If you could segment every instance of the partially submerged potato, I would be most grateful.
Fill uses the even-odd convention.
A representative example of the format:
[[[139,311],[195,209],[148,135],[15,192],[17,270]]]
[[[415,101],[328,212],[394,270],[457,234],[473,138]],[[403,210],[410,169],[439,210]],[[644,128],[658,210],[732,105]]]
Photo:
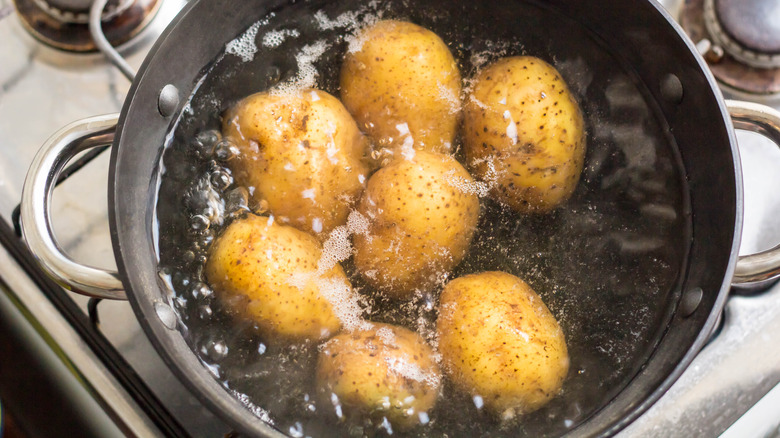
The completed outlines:
[[[578,105],[561,76],[553,67],[538,58],[523,56],[504,58],[483,69],[477,77],[465,106],[463,135],[465,155],[477,178],[492,184],[491,196],[520,212],[548,212],[568,199],[576,188],[584,163],[585,147],[584,121]]]
[[[322,269],[320,262],[322,249],[314,237],[292,227],[278,224],[268,217],[249,215],[230,224],[211,246],[205,270],[206,279],[226,305],[256,321],[261,330],[272,340],[297,341],[318,340],[326,338],[340,329],[342,324],[334,304],[342,306],[350,300],[352,292],[350,284],[343,270],[338,264],[328,269]]]
[[[341,98],[360,126],[379,146],[395,149],[405,145],[421,150],[443,153],[449,153],[456,133],[460,110],[461,77],[454,59],[445,43],[433,32],[409,22],[388,20],[379,22],[361,32],[358,36],[359,49],[346,54],[341,72]]]
[[[569,368],[569,358],[563,332],[553,316],[537,294],[519,278],[503,272],[485,272],[458,278],[448,283],[441,294],[439,315],[436,329],[444,370],[455,385],[473,397],[480,397],[488,409],[505,419],[537,410],[559,393]]]
[[[316,382],[320,398],[324,404],[333,406],[338,416],[361,414],[368,415],[379,421],[384,417],[395,427],[403,429],[428,421],[427,412],[432,409],[438,397],[441,377],[431,349],[419,335],[402,327],[373,322],[370,327],[336,336],[322,346],[319,355],[316,373]]]
[[[355,266],[369,284],[395,298],[407,298],[416,290],[424,291],[434,285],[462,260],[472,239],[479,217],[479,200],[472,190],[474,181],[465,169],[451,156],[419,151],[410,156],[398,158],[372,175],[358,204],[357,211],[367,218],[370,225],[367,233],[354,235]]]
[[[281,222],[290,224],[302,230],[315,233],[323,241],[332,229],[345,223],[351,206],[362,190],[369,172],[365,160],[368,150],[367,140],[359,130],[355,122],[339,100],[324,91],[310,89],[290,92],[265,92],[252,95],[242,100],[227,112],[223,119],[223,134],[236,144],[241,153],[230,165],[237,184],[248,187],[255,202],[267,201],[270,212]]]

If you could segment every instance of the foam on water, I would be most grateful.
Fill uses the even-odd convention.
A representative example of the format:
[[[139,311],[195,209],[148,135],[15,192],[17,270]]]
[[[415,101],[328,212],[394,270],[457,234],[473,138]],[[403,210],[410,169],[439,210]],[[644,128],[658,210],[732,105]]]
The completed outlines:
[[[457,94],[453,88],[444,85],[438,82],[437,86],[439,94],[439,97],[446,105],[450,114],[456,114],[460,112],[461,108],[461,98]]]
[[[270,31],[263,35],[262,43],[264,47],[269,48],[275,48],[283,44],[286,39],[290,37],[295,38],[300,36],[300,32],[295,29],[284,29],[282,30],[274,31]]]
[[[261,25],[264,24],[263,21],[258,21],[253,24],[241,35],[237,38],[227,43],[225,48],[225,52],[239,57],[245,62],[249,62],[253,60],[257,50],[256,42],[255,42],[258,31]],[[268,22],[264,20],[266,24]]]
[[[312,44],[303,46],[295,56],[298,69],[298,73],[291,80],[279,84],[270,91],[272,95],[287,95],[298,92],[304,89],[317,88],[317,82],[319,73],[314,64],[331,46],[326,40],[319,40]]]
[[[431,387],[436,387],[440,384],[441,378],[436,372],[427,372],[414,362],[404,356],[399,357],[386,357],[385,360],[389,371],[402,377],[408,379],[423,383]]]
[[[456,176],[454,171],[451,171],[445,174],[446,182],[450,185],[463,193],[471,195],[476,195],[481,198],[486,197],[489,195],[490,190],[498,184],[497,179],[498,175],[492,160],[486,160],[486,164],[488,168],[482,181],[476,180],[470,181],[460,176]],[[476,160],[473,164],[480,164],[480,161]]]

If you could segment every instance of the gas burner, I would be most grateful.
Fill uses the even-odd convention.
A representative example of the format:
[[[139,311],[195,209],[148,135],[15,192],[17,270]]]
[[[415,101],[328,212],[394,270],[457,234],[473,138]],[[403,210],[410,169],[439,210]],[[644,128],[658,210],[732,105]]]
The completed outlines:
[[[680,17],[680,23],[705,57],[713,74],[728,89],[760,99],[780,99],[780,2],[773,0],[687,0]]]
[[[35,38],[55,48],[73,52],[93,52],[97,50],[88,27],[89,9],[93,0],[13,0],[24,26]],[[162,0],[109,0],[102,15],[102,29],[107,39],[114,47],[127,42],[135,36],[152,20]]]

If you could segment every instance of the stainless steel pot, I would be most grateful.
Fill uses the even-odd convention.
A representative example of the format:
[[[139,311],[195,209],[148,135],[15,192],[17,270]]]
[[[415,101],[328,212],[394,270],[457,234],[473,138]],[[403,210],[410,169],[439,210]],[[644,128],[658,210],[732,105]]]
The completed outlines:
[[[22,206],[22,222],[25,239],[45,270],[66,289],[97,297],[129,300],[147,335],[174,372],[207,405],[239,430],[252,435],[280,436],[213,379],[177,329],[177,317],[170,305],[170,290],[158,277],[154,212],[165,143],[176,117],[211,62],[223,51],[225,43],[270,12],[286,7],[288,2],[256,0],[235,3],[224,0],[201,0],[190,3],[160,38],[142,66],[119,115],[99,116],[71,124],[54,135],[35,158],[25,183]],[[670,305],[671,315],[660,330],[663,334],[647,361],[613,400],[571,431],[584,436],[614,434],[640,415],[668,389],[704,345],[715,326],[732,284],[756,288],[780,275],[780,246],[753,256],[738,257],[742,215],[741,176],[734,127],[762,133],[780,145],[780,114],[770,108],[748,103],[723,100],[707,67],[683,32],[659,5],[641,0],[596,2],[556,0],[541,2],[505,1],[502,9],[496,3],[471,5],[486,16],[524,2],[551,9],[580,23],[622,56],[623,61],[635,72],[659,107],[682,158],[691,210],[692,242],[684,242],[689,254],[682,286]],[[71,158],[88,148],[113,143],[109,193],[111,233],[119,272],[110,272],[76,263],[59,249],[51,231],[49,201],[58,173]],[[431,1],[425,7],[455,7]]]

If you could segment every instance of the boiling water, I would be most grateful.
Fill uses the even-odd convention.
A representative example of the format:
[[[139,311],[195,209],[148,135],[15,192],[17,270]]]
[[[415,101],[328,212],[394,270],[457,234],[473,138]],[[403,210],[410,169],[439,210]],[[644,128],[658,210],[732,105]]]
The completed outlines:
[[[583,109],[587,130],[587,155],[582,178],[572,198],[561,208],[545,216],[520,216],[483,197],[479,227],[465,261],[440,281],[487,270],[502,270],[521,277],[539,293],[564,329],[572,365],[561,394],[540,410],[509,423],[501,423],[445,381],[442,393],[426,424],[404,433],[417,436],[545,436],[566,433],[607,403],[633,377],[655,346],[676,302],[689,239],[681,166],[660,113],[632,71],[621,68],[620,56],[605,49],[587,30],[572,20],[533,4],[513,4],[509,11],[483,8],[470,2],[419,5],[414,2],[377,1],[368,5],[334,1],[324,5],[302,2],[264,17],[229,43],[202,78],[180,118],[164,156],[164,174],[158,200],[161,276],[170,282],[185,337],[213,376],[258,416],[291,436],[388,435],[389,429],[362,419],[338,424],[330,406],[320,404],[315,397],[313,372],[317,351],[316,345],[276,345],[261,336],[253,324],[234,315],[220,303],[202,275],[210,243],[230,221],[250,211],[265,213],[266,205],[250,203],[249,188],[236,186],[227,164],[236,151],[219,137],[220,115],[242,97],[274,87],[317,87],[337,96],[340,61],[345,53],[361,43],[353,36],[361,26],[386,18],[410,20],[437,33],[450,47],[467,82],[481,66],[502,56],[531,55],[545,59],[560,71]],[[355,274],[350,258],[341,262],[362,299],[359,303],[366,319],[403,325],[417,331],[432,344],[439,289],[417,295],[403,304],[378,297]]]

